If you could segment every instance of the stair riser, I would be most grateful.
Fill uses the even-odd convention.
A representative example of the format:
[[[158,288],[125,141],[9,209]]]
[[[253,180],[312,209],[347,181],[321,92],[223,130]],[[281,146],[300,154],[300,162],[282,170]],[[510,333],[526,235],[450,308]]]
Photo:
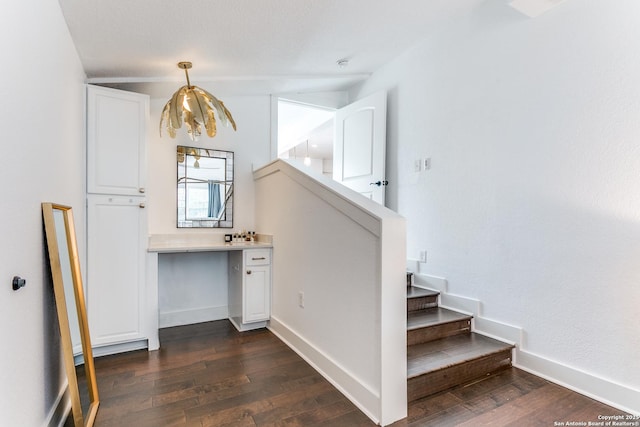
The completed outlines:
[[[408,389],[408,400],[413,401],[439,392],[463,383],[482,378],[492,373],[498,372],[511,366],[511,350],[506,350],[494,354],[435,371],[427,373],[417,377],[408,379],[407,385]]]
[[[471,324],[470,320],[463,320],[459,321],[453,322],[407,331],[407,345],[412,345],[424,343],[451,336],[470,333],[471,329]]]
[[[438,304],[438,300],[437,296],[432,296],[428,297],[411,298],[407,300],[407,311],[409,312],[416,311],[428,308],[436,307]]]

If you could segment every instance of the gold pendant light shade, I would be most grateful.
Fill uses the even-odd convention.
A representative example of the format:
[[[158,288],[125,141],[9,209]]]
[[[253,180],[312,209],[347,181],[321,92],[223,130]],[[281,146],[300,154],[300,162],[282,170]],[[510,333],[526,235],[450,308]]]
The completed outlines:
[[[180,62],[177,66],[185,71],[187,85],[183,86],[175,92],[162,111],[160,123],[160,136],[164,126],[170,137],[175,138],[177,129],[181,128],[183,121],[191,139],[195,141],[202,133],[203,127],[209,137],[213,137],[217,134],[216,123],[216,113],[221,123],[226,126],[230,124],[236,131],[236,124],[229,111],[220,100],[205,90],[196,86],[191,86],[188,71],[193,65],[189,62]]]

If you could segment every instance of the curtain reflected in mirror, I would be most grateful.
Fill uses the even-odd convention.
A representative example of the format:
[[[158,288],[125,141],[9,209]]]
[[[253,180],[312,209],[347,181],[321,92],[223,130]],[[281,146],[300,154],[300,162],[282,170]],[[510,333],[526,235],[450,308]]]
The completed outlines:
[[[200,148],[177,146],[177,228],[232,228],[233,224],[234,152]]]
[[[99,403],[95,371],[87,320],[84,292],[81,276],[72,209],[67,206],[43,202],[42,207],[48,253],[60,330],[64,364],[67,375],[74,427],[93,426]]]

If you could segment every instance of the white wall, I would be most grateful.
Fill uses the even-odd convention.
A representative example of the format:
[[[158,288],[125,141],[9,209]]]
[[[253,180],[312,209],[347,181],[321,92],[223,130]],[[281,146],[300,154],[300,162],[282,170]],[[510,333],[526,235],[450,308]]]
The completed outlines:
[[[183,125],[175,139],[170,138],[165,131],[160,138],[158,127],[161,111],[168,99],[152,99],[150,103],[150,117],[148,149],[148,178],[149,234],[180,234],[184,233],[207,234],[222,234],[229,233],[231,229],[196,229],[176,228],[176,182],[177,178],[176,149],[178,145],[224,150],[234,152],[235,169],[234,174],[234,230],[253,230],[255,225],[254,214],[254,186],[252,172],[254,166],[259,167],[270,161],[270,134],[271,130],[270,115],[270,96],[253,96],[223,97],[223,101],[232,114],[237,125],[237,131],[218,124],[218,134],[213,138],[204,135],[194,142],[188,136]]]
[[[162,328],[228,318],[228,254],[224,252],[193,252],[189,253],[158,254],[158,293],[159,327]]]
[[[84,74],[57,1],[27,0],[13,3],[0,14],[0,49],[3,55],[0,91],[3,101],[0,106],[3,155],[0,159],[0,179],[2,183],[2,205],[0,227],[2,242],[0,246],[0,324],[3,350],[0,354],[0,416],[2,425],[21,426],[41,426],[55,417],[51,412],[67,381],[60,358],[59,333],[43,232],[41,202],[48,201],[73,206],[81,260],[85,259],[85,225],[84,191],[85,186],[84,103]],[[28,281],[26,287],[15,293],[10,286],[13,275],[20,275]]]
[[[470,15],[442,26],[445,30],[405,53],[375,73],[370,80],[351,92],[353,100],[383,88],[389,92],[388,160],[389,178],[388,205],[407,218],[409,258],[418,258],[419,250],[428,250],[428,263],[422,266],[423,272],[448,278],[450,292],[481,300],[484,316],[524,328],[524,348],[543,359],[622,386],[637,396],[640,389],[640,332],[640,265],[640,49],[640,3],[634,0],[609,1],[568,1],[534,20],[524,17],[501,2],[485,2]],[[415,158],[431,157],[432,170],[419,173],[412,172]],[[629,401],[614,402],[640,413],[640,406]]]
[[[252,170],[270,161],[271,101],[269,96],[253,96],[221,97],[237,123],[237,131],[218,124],[218,134],[213,139],[203,135],[195,142],[190,140],[183,126],[174,140],[165,133],[159,137],[158,127],[161,111],[168,99],[152,99],[150,103],[150,119],[148,145],[148,178],[147,199],[149,211],[149,234],[196,234],[217,236],[237,230],[255,230],[254,184]],[[176,228],[176,182],[177,178],[176,151],[178,145],[234,151],[234,191],[233,228],[203,229]],[[159,306],[161,327],[226,318],[227,292],[227,253],[209,253],[207,254],[159,255]]]

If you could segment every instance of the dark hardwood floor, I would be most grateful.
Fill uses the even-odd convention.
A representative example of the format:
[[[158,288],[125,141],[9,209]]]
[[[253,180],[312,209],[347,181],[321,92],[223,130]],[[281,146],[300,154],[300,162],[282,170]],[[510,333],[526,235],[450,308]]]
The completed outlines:
[[[337,390],[269,331],[263,330],[238,333],[228,321],[224,320],[161,330],[161,350],[153,352],[139,351],[97,358],[96,369],[101,402],[96,421],[97,427],[118,426],[329,426],[333,427],[370,426],[375,425]],[[393,427],[432,426],[553,426],[555,422],[582,421],[598,421],[598,415],[613,415],[621,412],[517,369],[511,368],[479,381],[452,389],[410,403],[408,418],[395,423]]]

